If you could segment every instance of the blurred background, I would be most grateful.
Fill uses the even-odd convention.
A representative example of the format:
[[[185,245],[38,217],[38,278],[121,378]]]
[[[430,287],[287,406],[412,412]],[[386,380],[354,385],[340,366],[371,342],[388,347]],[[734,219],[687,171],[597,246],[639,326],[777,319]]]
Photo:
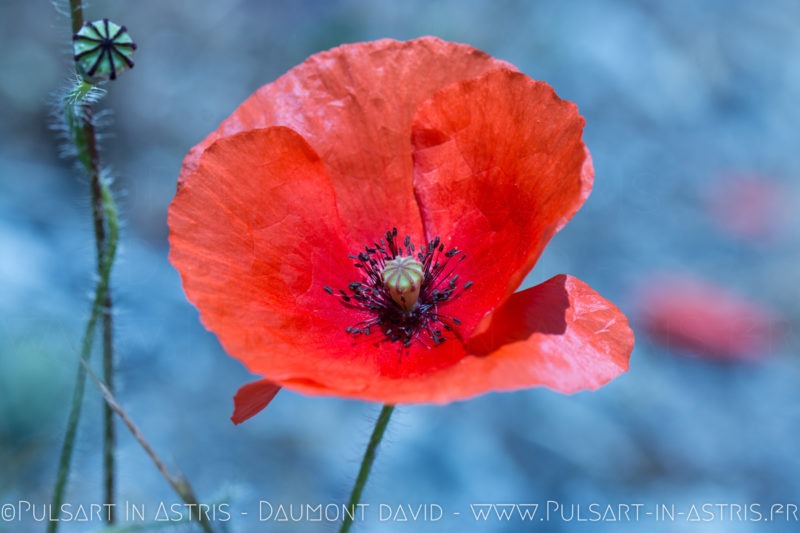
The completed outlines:
[[[124,224],[120,255],[113,272],[119,399],[169,466],[187,476],[202,501],[231,503],[227,532],[247,532],[263,526],[281,531],[335,530],[338,523],[258,524],[259,500],[278,505],[345,502],[379,406],[282,392],[267,410],[237,428],[229,422],[235,390],[253,378],[203,329],[168,260],[166,214],[183,156],[251,93],[316,52],[347,42],[432,35],[473,45],[552,85],[561,97],[576,102],[587,121],[584,138],[594,157],[597,182],[588,203],[552,242],[524,285],[531,286],[562,272],[573,274],[619,305],[631,318],[637,338],[629,372],[598,391],[565,396],[542,389],[491,395],[442,407],[401,406],[391,423],[363,501],[374,509],[356,531],[514,531],[532,528],[518,519],[475,521],[471,504],[560,502],[566,508],[533,527],[543,531],[796,531],[798,519],[784,513],[770,523],[718,512],[712,520],[690,521],[692,504],[760,505],[765,516],[773,504],[800,505],[800,365],[796,325],[800,319],[800,235],[798,231],[800,88],[800,4],[793,1],[558,1],[190,0],[118,2],[95,0],[86,10],[86,20],[107,17],[127,26],[138,45],[135,68],[112,83],[99,109],[113,109],[102,160],[112,167]],[[94,248],[87,183],[59,153],[48,115],[52,93],[67,82],[72,68],[69,23],[48,2],[0,2],[0,415],[0,503],[49,502],[94,275]],[[148,506],[179,501],[127,431],[119,426],[119,500]],[[74,504],[100,502],[100,399],[90,384],[67,497]],[[579,523],[577,506],[586,518],[591,503],[675,507],[676,519]],[[378,521],[378,504],[399,505],[439,504],[446,515],[437,522]],[[43,531],[42,524],[0,520],[0,531]],[[61,531],[92,531],[102,524],[66,523]]]

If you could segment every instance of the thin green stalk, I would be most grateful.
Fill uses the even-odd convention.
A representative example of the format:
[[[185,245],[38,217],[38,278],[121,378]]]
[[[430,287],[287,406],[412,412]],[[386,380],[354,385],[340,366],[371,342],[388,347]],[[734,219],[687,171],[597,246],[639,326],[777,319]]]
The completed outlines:
[[[73,34],[77,33],[84,24],[83,13],[83,8],[81,0],[70,0],[70,17],[72,29]]]
[[[80,362],[83,369],[98,387],[105,401],[111,410],[118,415],[136,440],[154,463],[156,467],[184,502],[190,506],[190,520],[196,520],[206,533],[214,533],[205,515],[197,511],[199,503],[192,488],[187,479],[181,476],[176,476],[171,473],[130,417],[120,405],[110,390],[95,374],[85,360],[81,358]]]
[[[112,223],[104,214],[105,203],[101,171],[94,124],[91,116],[92,110],[87,107],[84,112],[85,116],[82,129],[88,156],[88,165],[91,187],[93,217],[98,259],[98,270],[102,268],[102,255],[107,243],[106,227]],[[115,458],[114,454],[116,438],[112,410],[104,403],[103,412],[103,470],[104,500],[110,510],[107,516],[110,524],[115,522],[114,504],[115,482]],[[106,290],[103,302],[102,327],[102,362],[104,379],[112,392],[114,388],[113,361],[113,319],[111,290],[109,285]]]
[[[370,473],[371,468],[376,456],[377,448],[383,437],[384,433],[394,409],[395,405],[384,405],[380,413],[364,455],[355,484],[353,488],[343,522],[340,529],[340,533],[347,533],[352,525],[353,520],[355,516],[356,508],[360,501],[362,493]]]
[[[91,107],[85,106],[80,131],[85,149],[83,165],[86,169],[90,179],[93,219],[97,256],[98,271],[101,269],[103,252],[106,247],[106,226],[111,223],[104,215],[104,205],[102,175],[97,139]],[[113,524],[115,520],[114,506],[115,496],[115,458],[114,454],[116,441],[113,414],[110,408],[104,403],[103,412],[103,469],[104,501],[112,511],[108,513],[108,523]],[[102,362],[104,379],[112,392],[114,389],[114,379],[113,370],[114,362],[113,339],[113,307],[111,291],[108,286],[103,302],[102,329]],[[80,6],[81,2],[73,0],[80,18],[78,28],[83,24]],[[76,24],[76,9],[73,7],[73,28]]]
[[[113,412],[108,405],[104,403],[103,410],[103,455],[104,503],[109,504],[115,503],[116,482],[115,471],[116,430],[114,425]],[[105,383],[114,392],[114,373],[112,307],[110,288],[106,293],[103,307],[105,311],[103,315],[103,337],[102,341],[103,351],[103,375]],[[116,520],[115,505],[109,505],[109,512],[107,516],[109,524],[114,524]]]
[[[104,194],[111,191],[103,191],[104,187],[96,134],[91,107],[87,106],[82,111],[81,124],[78,132],[82,138],[85,151],[83,164],[87,171],[90,179],[94,231],[97,251],[97,265],[98,271],[102,268],[103,254],[106,247],[108,238],[106,230],[111,223],[105,214],[104,207],[105,203]],[[116,441],[113,414],[110,408],[104,403],[103,412],[103,469],[104,501],[109,506],[108,523],[113,524],[115,520],[114,506],[115,480],[115,458],[114,453]],[[103,302],[102,327],[102,363],[104,380],[113,392],[114,388],[113,364],[114,359],[113,340],[113,311],[110,285],[106,290]]]
[[[65,113],[71,138],[77,151],[78,159],[89,177],[91,193],[93,222],[96,246],[98,275],[103,279],[104,260],[109,244],[112,223],[117,225],[115,208],[113,221],[106,217],[106,195],[113,202],[109,191],[104,189],[95,125],[92,117],[91,98],[87,98],[94,86],[82,80],[77,90],[73,92],[74,102],[65,102]],[[115,458],[114,454],[116,442],[113,412],[105,403],[103,409],[103,484],[104,502],[109,505],[108,522],[113,524],[115,520],[114,504],[115,498]],[[112,299],[110,285],[107,280],[102,302],[102,345],[104,379],[113,392],[114,385],[113,366],[113,326]],[[79,366],[72,409],[62,451],[62,460],[67,461],[59,466],[60,472],[63,465],[66,470],[64,478],[68,476],[85,385],[85,376]],[[70,0],[69,9],[72,32],[77,33],[84,24],[82,0]],[[63,493],[65,481],[59,473],[60,486],[57,482],[54,499]],[[113,257],[113,253],[107,268],[109,277]],[[91,343],[86,358],[91,354]]]
[[[74,445],[82,408],[87,373],[95,381],[104,397],[103,464],[103,487],[105,502],[109,508],[108,522],[113,525],[115,504],[114,451],[115,447],[114,414],[119,416],[162,474],[185,503],[191,504],[190,519],[198,521],[205,533],[214,533],[208,521],[197,509],[199,504],[187,479],[171,474],[138,429],[117,402],[113,394],[113,342],[112,303],[110,287],[110,275],[116,253],[119,236],[118,214],[109,185],[102,172],[92,111],[92,106],[103,94],[102,89],[79,78],[74,85],[64,96],[61,110],[74,154],[89,178],[97,255],[98,278],[89,318],[83,335],[78,370],[58,470],[51,507],[55,519],[48,523],[47,532],[54,533],[58,530],[60,512],[69,475]],[[103,382],[95,375],[88,363],[94,343],[97,323],[102,317]],[[83,8],[81,0],[70,0],[70,17],[74,34],[83,26]]]
[[[85,380],[86,376],[85,365],[89,358],[94,340],[96,324],[102,312],[109,285],[111,267],[116,253],[119,231],[116,207],[109,188],[105,183],[101,183],[101,196],[104,214],[108,223],[108,237],[102,260],[90,316],[85,328],[81,346],[81,354],[65,437],[62,446],[57,476],[52,503],[52,508],[59,517],[69,473],[77,428],[80,418],[85,388]],[[56,533],[59,521],[49,521],[47,531],[51,533]]]

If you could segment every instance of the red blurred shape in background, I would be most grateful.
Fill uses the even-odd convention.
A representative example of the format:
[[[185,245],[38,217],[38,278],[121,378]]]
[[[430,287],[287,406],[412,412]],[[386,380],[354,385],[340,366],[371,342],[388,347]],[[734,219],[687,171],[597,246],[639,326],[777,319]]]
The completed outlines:
[[[722,229],[740,239],[761,243],[765,239],[775,238],[780,230],[785,194],[778,182],[766,177],[755,174],[728,174],[715,181],[708,190],[708,209],[715,223]]]
[[[665,346],[720,360],[757,360],[771,353],[781,334],[781,321],[777,313],[761,304],[738,295],[726,288],[709,281],[687,275],[673,274],[660,274],[652,277],[639,287],[636,297],[636,307],[639,320],[648,335]]]

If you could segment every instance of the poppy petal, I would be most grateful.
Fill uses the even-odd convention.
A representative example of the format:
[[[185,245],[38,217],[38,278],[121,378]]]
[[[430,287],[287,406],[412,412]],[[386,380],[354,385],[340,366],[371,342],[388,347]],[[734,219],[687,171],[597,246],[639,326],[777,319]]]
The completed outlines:
[[[345,275],[354,269],[347,256],[348,251],[341,239],[341,231],[332,188],[320,159],[301,137],[288,128],[275,127],[245,132],[219,140],[207,149],[195,170],[186,175],[169,209],[171,261],[180,273],[187,296],[198,308],[204,325],[216,334],[227,352],[243,362],[253,372],[276,381],[281,375],[303,373],[311,375],[320,370],[320,359],[328,353],[329,338],[343,329],[341,311],[346,310],[322,288],[346,286],[350,279]]]
[[[194,171],[187,173],[169,210],[171,261],[181,274],[187,298],[197,306],[205,326],[216,334],[227,353],[243,362],[250,371],[280,385],[310,383],[355,394],[379,376],[395,378],[418,375],[453,364],[466,354],[463,344],[454,340],[432,350],[418,342],[406,350],[401,343],[385,342],[382,332],[355,337],[345,330],[374,317],[363,310],[346,306],[335,291],[360,279],[360,272],[353,264],[343,241],[333,191],[320,159],[297,133],[282,126],[239,133],[216,141],[204,154]]]
[[[413,116],[419,104],[439,89],[456,81],[475,77],[500,66],[513,67],[471,47],[428,37],[405,42],[384,39],[372,42],[345,45],[314,55],[275,81],[261,88],[247,100],[214,132],[190,152],[184,163],[184,173],[196,165],[202,153],[215,139],[248,129],[279,125],[287,126],[300,133],[322,158],[335,190],[339,212],[344,223],[345,236],[358,247],[369,245],[387,230],[397,227],[403,235],[410,235],[414,242],[422,242],[422,226],[412,184],[412,165],[409,138]]]
[[[443,89],[420,107],[413,123],[414,183],[428,239],[439,235],[448,247],[459,247],[468,258],[458,267],[461,280],[474,282],[473,288],[461,295],[458,314],[466,332],[474,331],[484,317],[513,293],[533,266],[550,238],[573,216],[589,195],[593,180],[593,169],[588,151],[581,139],[584,122],[573,103],[559,99],[550,86],[513,71],[498,69],[476,79],[461,82]]]
[[[484,357],[470,358],[472,363],[490,376],[491,388],[495,390],[507,390],[535,385],[540,385],[565,393],[598,388],[628,369],[630,355],[634,345],[634,337],[626,317],[618,308],[579,279],[566,275],[559,275],[537,286],[513,294],[493,315],[490,324],[484,333],[472,339],[468,348],[472,353]]]
[[[261,380],[249,383],[241,387],[234,396],[234,412],[231,418],[234,424],[238,425],[257,414],[267,406],[273,399],[279,391],[281,387],[268,380]]]
[[[491,391],[506,391],[541,386],[565,393],[598,388],[627,370],[634,339],[626,317],[611,303],[581,281],[569,275],[559,275],[537,286],[514,294],[494,314],[487,330],[472,340],[468,347],[473,354],[440,371],[406,379],[379,379],[353,397],[393,403],[444,403],[464,399]],[[311,383],[294,383],[292,388],[312,394],[342,394]]]

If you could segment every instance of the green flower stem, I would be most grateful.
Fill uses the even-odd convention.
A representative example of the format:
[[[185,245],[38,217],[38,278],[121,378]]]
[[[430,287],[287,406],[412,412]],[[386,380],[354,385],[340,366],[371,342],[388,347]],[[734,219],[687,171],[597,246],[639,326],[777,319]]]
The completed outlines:
[[[87,323],[81,347],[81,363],[87,361],[90,356],[94,338],[94,330],[98,317],[102,315],[102,331],[103,373],[105,381],[113,388],[113,330],[112,299],[110,289],[110,274],[115,255],[118,238],[118,221],[116,208],[110,190],[103,180],[94,122],[92,117],[93,85],[80,81],[64,100],[64,115],[70,137],[75,147],[79,161],[89,177],[91,190],[93,222],[97,254],[98,281],[90,319]],[[64,439],[53,498],[53,506],[59,514],[69,474],[73,450],[82,408],[86,379],[83,363],[78,369],[67,428]],[[108,522],[115,523],[114,501],[115,485],[115,433],[113,413],[105,403],[103,413],[103,486],[104,502],[109,505]],[[84,25],[82,0],[70,0],[70,17],[73,34]],[[59,522],[49,522],[48,531],[55,532]]]
[[[75,143],[79,148],[80,159],[90,178],[94,232],[97,251],[98,271],[102,268],[102,257],[107,244],[107,226],[111,224],[104,214],[104,195],[99,155],[91,107],[87,106],[83,109],[80,127],[76,132],[82,141]],[[103,468],[104,502],[109,505],[108,522],[113,524],[115,520],[114,507],[115,495],[115,458],[114,453],[116,441],[113,414],[110,408],[104,404],[103,413]],[[113,340],[113,326],[112,299],[110,287],[107,287],[103,300],[102,329],[103,378],[113,392],[114,387],[113,364],[114,359]]]
[[[344,520],[340,529],[340,533],[347,533],[352,525],[353,519],[355,515],[356,507],[360,502],[362,493],[370,473],[371,468],[376,456],[377,448],[383,437],[384,433],[395,407],[394,405],[384,405],[380,413],[361,463],[360,469],[348,503],[348,511],[345,515]]]
[[[70,15],[72,30],[73,34],[77,33],[84,24],[82,0],[70,0]]]
[[[103,269],[103,253],[108,245],[106,227],[111,232],[110,226],[112,222],[117,225],[116,217],[113,221],[105,214],[106,196],[113,203],[110,192],[102,180],[94,124],[91,118],[91,109],[87,108],[83,128],[83,132],[90,163],[89,173],[90,177],[94,226],[98,258],[98,271]],[[104,403],[103,414],[103,470],[104,502],[109,505],[108,522],[113,524],[115,520],[114,506],[115,496],[115,447],[116,439],[112,410]],[[102,361],[104,381],[113,392],[114,386],[113,364],[114,360],[112,300],[110,286],[107,286],[102,304]],[[108,272],[109,277],[111,264],[108,264]],[[113,257],[109,260],[113,263]]]
[[[85,388],[87,362],[91,353],[97,321],[104,309],[109,283],[111,269],[116,252],[119,233],[118,219],[116,207],[108,185],[101,182],[101,198],[103,202],[103,212],[108,224],[108,232],[105,250],[102,256],[99,276],[92,304],[90,317],[86,325],[81,345],[81,354],[65,437],[62,447],[52,504],[56,517],[59,516],[70,469],[71,461],[77,429],[80,418]],[[51,533],[56,533],[59,521],[49,521],[47,531]]]
[[[90,178],[94,229],[97,253],[97,263],[98,273],[102,270],[103,255],[107,246],[106,226],[111,224],[110,220],[104,220],[104,197],[99,154],[91,107],[86,106],[81,126],[83,143],[77,143],[82,162]],[[104,502],[109,505],[108,523],[113,524],[115,520],[114,506],[115,496],[115,453],[116,440],[113,413],[107,404],[103,406],[103,470]],[[114,387],[113,314],[111,288],[107,285],[103,302],[102,329],[103,376],[105,382],[113,393]],[[72,33],[77,33],[84,24],[82,0],[70,0],[70,14]],[[108,264],[109,274],[111,265]],[[113,223],[117,224],[116,217]],[[80,149],[81,144],[84,150]]]
[[[57,532],[66,487],[69,477],[74,445],[81,414],[87,374],[95,381],[104,397],[103,462],[103,486],[104,498],[109,510],[108,523],[114,524],[115,463],[114,452],[115,448],[114,413],[119,416],[168,482],[184,502],[191,505],[189,519],[197,521],[205,533],[214,533],[207,519],[199,512],[198,501],[189,483],[185,478],[171,474],[138,429],[116,401],[113,394],[113,344],[112,301],[110,287],[110,275],[116,253],[119,236],[118,212],[108,182],[101,167],[92,107],[105,92],[101,89],[78,76],[75,83],[65,94],[61,102],[63,117],[70,144],[80,165],[89,178],[92,202],[92,211],[96,244],[98,277],[90,315],[83,334],[79,364],[51,505],[55,520],[48,521],[47,532]],[[103,381],[95,375],[88,363],[94,343],[98,320],[102,321]],[[74,34],[84,25],[82,0],[69,0],[71,23]]]
[[[76,143],[84,145],[83,163],[90,177],[93,219],[97,254],[98,273],[103,269],[103,255],[107,247],[112,223],[118,225],[114,208],[114,221],[110,219],[105,208],[109,201],[113,202],[111,195],[103,180],[91,107],[86,106],[83,111],[82,126],[78,133],[82,134],[83,143]],[[115,447],[116,441],[113,412],[105,403],[103,409],[103,470],[104,502],[109,505],[108,522],[113,524],[115,520],[114,506],[115,496]],[[113,392],[114,389],[113,307],[110,286],[107,286],[102,304],[102,361],[104,381]],[[108,264],[108,272],[109,277],[111,264]],[[113,255],[110,260],[113,264]]]

